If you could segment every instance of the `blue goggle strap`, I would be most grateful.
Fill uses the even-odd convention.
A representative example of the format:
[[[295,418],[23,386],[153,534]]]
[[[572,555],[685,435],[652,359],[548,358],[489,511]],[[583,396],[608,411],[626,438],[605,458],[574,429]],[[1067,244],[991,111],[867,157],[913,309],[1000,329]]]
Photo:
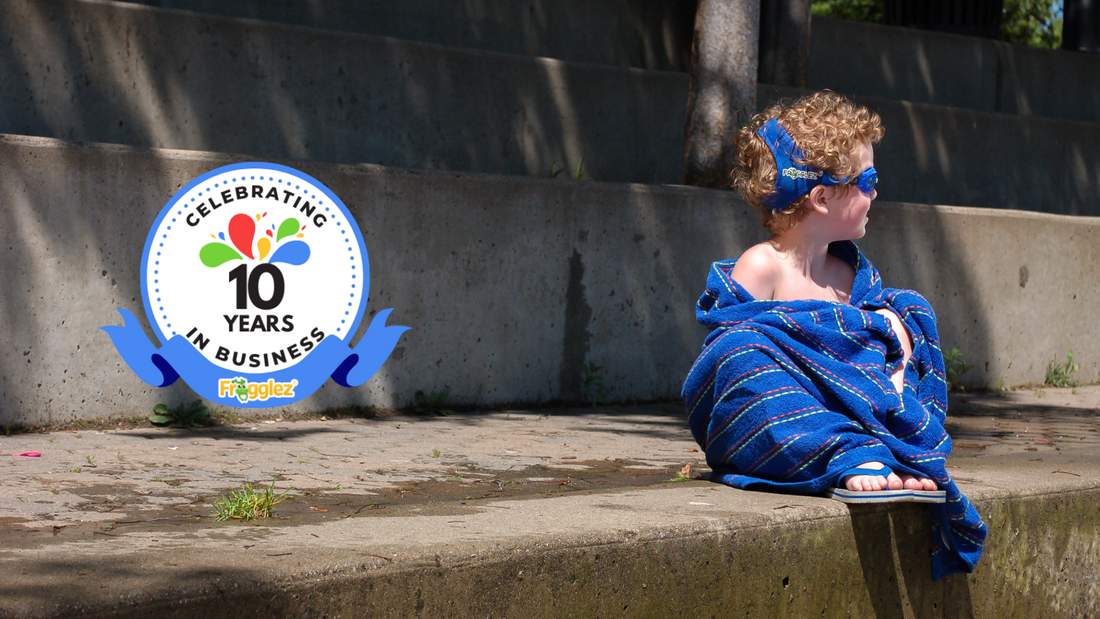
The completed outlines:
[[[774,191],[763,200],[763,204],[774,211],[780,211],[818,185],[832,186],[847,183],[849,177],[839,178],[797,162],[805,159],[804,154],[791,137],[776,119],[769,119],[757,132],[767,145],[773,156],[777,167],[777,177]]]

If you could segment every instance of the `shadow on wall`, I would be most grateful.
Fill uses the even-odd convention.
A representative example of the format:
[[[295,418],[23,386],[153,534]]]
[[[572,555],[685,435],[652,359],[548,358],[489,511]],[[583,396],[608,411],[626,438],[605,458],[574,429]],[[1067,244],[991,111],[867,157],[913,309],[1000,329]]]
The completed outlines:
[[[413,327],[376,377],[362,387],[348,390],[330,383],[308,399],[280,412],[293,413],[360,405],[409,406],[416,390],[448,390],[455,405],[485,405],[578,398],[582,363],[603,365],[610,400],[674,399],[706,333],[696,325],[693,309],[713,261],[735,256],[764,235],[755,220],[729,192],[670,187],[413,172],[372,167],[304,163],[297,166],[328,186],[347,203],[363,231],[372,266],[368,309],[398,308],[393,322]],[[145,414],[158,402],[188,402],[195,397],[181,382],[163,391],[143,384],[132,374],[99,327],[122,322],[114,308],[133,310],[146,329],[139,277],[140,258],[149,223],[177,189],[201,173],[243,158],[71,143],[9,136],[0,139],[0,203],[13,227],[12,249],[0,259],[12,290],[0,304],[0,402],[0,423],[38,424]],[[200,292],[216,299],[217,289]]]
[[[701,349],[707,330],[695,321],[695,303],[704,291],[712,262],[735,257],[767,237],[754,212],[732,192],[681,188],[654,188],[631,185],[628,206],[612,218],[598,191],[578,193],[578,197],[590,198],[592,203],[577,205],[578,226],[589,233],[577,245],[586,266],[584,283],[595,310],[592,315],[589,359],[606,367],[610,400],[678,398],[685,378]],[[580,376],[580,366],[562,369],[572,375]],[[615,191],[615,186],[605,185],[607,195]],[[616,359],[616,363],[604,364],[605,359]]]
[[[319,31],[238,20],[205,20],[181,13],[166,21],[159,12],[121,4],[48,0],[5,4],[0,10],[0,67],[7,95],[0,100],[0,131],[78,140],[247,153],[243,156],[171,153],[107,147],[14,148],[0,191],[17,239],[2,263],[15,294],[0,304],[3,375],[12,377],[35,368],[27,382],[0,381],[0,424],[37,414],[36,422],[133,413],[160,399],[179,402],[192,396],[181,383],[163,391],[141,384],[114,352],[93,358],[75,342],[116,318],[112,308],[127,307],[143,318],[137,268],[146,226],[176,189],[207,169],[241,160],[293,157],[429,168],[490,170],[545,177],[557,161],[573,169],[582,162],[596,179],[680,180],[679,151],[670,157],[666,145],[682,143],[684,103],[646,94],[671,87],[686,93],[686,76],[668,73],[647,76],[534,58],[521,66],[497,54],[443,54],[429,46],[347,35],[335,44]],[[450,340],[441,318],[416,324],[390,372],[374,380],[376,391],[323,388],[311,401],[319,408],[353,404],[406,405],[415,390],[452,386],[452,403],[468,404],[544,400],[574,394],[584,361],[605,365],[611,399],[674,398],[705,334],[692,313],[712,261],[735,257],[765,236],[756,215],[726,191],[408,173],[304,164],[350,204],[377,259],[394,268],[372,274],[371,307],[426,307],[459,297],[452,315],[479,313],[487,334],[484,344],[454,343],[436,352],[416,352]],[[909,222],[880,237],[873,227],[865,248],[891,286],[917,288],[934,302],[947,347],[965,336],[967,359],[987,359],[991,352],[987,319],[966,294],[977,278],[942,228]],[[537,315],[518,308],[517,300],[547,300]],[[981,159],[960,156],[941,169],[953,175],[963,162]],[[398,373],[440,377],[436,386]],[[930,158],[944,150],[935,139],[926,148]],[[612,111],[592,102],[626,100]],[[524,346],[515,345],[516,333],[534,334]],[[79,375],[94,366],[97,380]]]
[[[881,200],[1013,209],[1072,215],[1096,215],[1100,204],[1100,150],[1086,147],[1093,134],[1100,139],[1100,126],[1045,119],[975,112],[907,103],[885,104],[881,101],[858,100],[880,114],[888,131],[876,153],[876,167],[881,171]]]
[[[875,162],[880,180],[878,187],[880,201],[968,206],[999,209],[1014,209],[1070,215],[1100,216],[1100,150],[1092,146],[1100,140],[1100,125],[1041,118],[989,113],[957,108],[857,96],[851,98],[879,114],[887,133],[875,150]],[[761,84],[758,96],[758,109],[782,98],[796,98],[813,91]],[[832,88],[845,93],[838,85]]]
[[[1041,49],[973,37],[819,17],[814,17],[813,27],[810,82],[813,88],[830,88],[855,95],[963,108],[978,111],[1022,115],[1093,123],[1100,122],[1100,90],[1095,86],[1100,78],[1100,61],[1094,56],[1060,50]]]
[[[248,154],[252,157],[380,164],[393,167],[494,173],[545,178],[554,170],[584,168],[590,178],[610,182],[677,183],[683,181],[682,152],[688,74],[646,71],[447,48],[389,38],[359,36],[269,22],[216,18],[180,11],[153,10],[135,4],[42,0],[0,6],[0,81],[7,86],[0,104],[0,132],[130,145]],[[1032,210],[1068,214],[1092,214],[1100,204],[1100,153],[1090,145],[1100,140],[1100,125],[980,112],[966,109],[868,98],[859,100],[881,113],[889,131],[878,156],[883,200]],[[935,58],[925,63],[934,78],[940,70]],[[771,100],[765,85],[759,102]],[[805,92],[777,88],[778,95]]]
[[[6,94],[0,101],[0,133],[139,146],[248,154],[231,160],[290,158],[547,176],[556,163],[573,170],[582,164],[592,177],[605,180],[679,181],[679,155],[666,157],[662,145],[682,141],[683,103],[646,93],[671,89],[686,92],[687,76],[669,72],[646,77],[627,69],[606,69],[545,59],[514,59],[495,54],[454,52],[399,40],[332,34],[298,27],[157,11],[123,4],[48,0],[5,4],[0,10],[0,76]],[[139,382],[117,355],[88,357],[87,332],[119,320],[114,311],[72,311],[101,301],[104,308],[131,308],[146,328],[137,273],[141,248],[136,233],[193,173],[231,162],[222,156],[170,154],[119,148],[108,165],[125,176],[101,168],[104,159],[70,144],[63,148],[19,151],[0,189],[18,233],[4,263],[13,294],[0,306],[7,380],[0,382],[0,422],[55,423],[80,418],[138,414],[152,401],[178,402],[194,397],[181,382],[161,391]],[[515,396],[480,384],[465,402],[516,400]],[[347,396],[328,385],[313,398],[319,406],[347,404]],[[400,385],[401,396],[383,375],[378,389],[397,399],[424,385]],[[665,23],[661,46],[679,50],[677,29]],[[561,255],[561,276],[583,259],[574,249]],[[600,107],[623,91],[631,95],[615,110]],[[705,278],[704,266],[690,277],[692,295]],[[42,183],[42,169],[54,170],[58,184]],[[555,398],[556,373],[544,391]],[[13,377],[26,372],[31,366],[30,383]],[[661,136],[636,129],[656,125]],[[660,56],[647,42],[643,56]],[[84,374],[93,365],[95,381]],[[360,392],[357,402],[372,401]]]
[[[144,5],[234,17],[242,17],[368,35],[385,36],[463,48],[520,55],[555,58],[572,62],[673,71],[688,71],[696,1],[690,0],[436,0],[405,3],[384,0],[258,0],[227,3],[219,0],[122,0]]]
[[[88,410],[109,411],[100,418],[148,413],[157,401],[188,402],[195,396],[181,381],[160,391],[139,381],[117,354],[105,357],[96,352],[111,342],[98,326],[123,323],[114,307],[133,310],[147,333],[152,333],[145,318],[139,278],[145,228],[182,182],[174,161],[137,155],[130,149],[118,147],[113,169],[102,169],[101,160],[85,156],[93,147],[74,146],[54,149],[18,149],[4,143],[4,172],[0,186],[0,199],[11,238],[0,265],[5,277],[5,297],[0,303],[0,339],[6,351],[0,363],[0,424],[58,423],[89,417]],[[134,191],[130,178],[143,178],[144,191]]]
[[[886,619],[909,617],[947,617],[966,619],[975,617],[969,584],[966,574],[956,574],[934,582],[931,574],[932,524],[931,513],[926,505],[894,505],[885,508],[880,505],[849,505],[852,528],[867,589],[877,618]],[[890,547],[882,548],[883,541]]]
[[[150,9],[132,4],[46,0],[6,4],[0,11],[0,80],[7,86],[0,107],[0,132],[137,146],[242,153],[261,158],[285,158],[547,177],[556,163],[573,170],[583,162],[592,179],[629,182],[679,182],[683,176],[678,154],[668,157],[666,145],[681,145],[688,75],[566,63],[556,60],[457,50],[388,38],[366,37],[279,24]],[[662,94],[682,91],[682,98]]]

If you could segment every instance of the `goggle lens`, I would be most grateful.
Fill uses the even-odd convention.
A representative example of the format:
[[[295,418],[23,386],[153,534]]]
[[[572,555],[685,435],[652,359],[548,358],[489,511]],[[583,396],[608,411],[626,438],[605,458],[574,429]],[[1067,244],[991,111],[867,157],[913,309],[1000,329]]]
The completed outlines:
[[[877,172],[875,168],[871,167],[861,173],[854,182],[860,190],[860,191],[869,196],[875,189],[877,182]]]

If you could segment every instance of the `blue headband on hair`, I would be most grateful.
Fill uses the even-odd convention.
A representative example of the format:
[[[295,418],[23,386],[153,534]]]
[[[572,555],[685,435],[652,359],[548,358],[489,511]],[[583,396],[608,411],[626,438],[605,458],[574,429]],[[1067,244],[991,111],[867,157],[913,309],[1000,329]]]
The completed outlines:
[[[827,186],[839,185],[847,182],[849,178],[839,178],[797,162],[805,159],[804,153],[775,118],[768,120],[757,132],[767,145],[772,153],[777,167],[777,175],[774,192],[769,195],[761,202],[775,212],[782,210],[816,186],[820,184]]]

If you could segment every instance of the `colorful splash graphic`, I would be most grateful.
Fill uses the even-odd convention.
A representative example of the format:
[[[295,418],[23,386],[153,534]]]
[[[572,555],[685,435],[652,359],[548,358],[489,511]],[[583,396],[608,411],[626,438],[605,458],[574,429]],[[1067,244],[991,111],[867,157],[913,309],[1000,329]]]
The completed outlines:
[[[303,239],[307,225],[299,225],[298,219],[292,217],[284,219],[277,228],[272,223],[263,235],[256,239],[257,223],[262,223],[269,213],[255,214],[255,221],[248,214],[238,213],[231,218],[228,225],[228,235],[233,247],[225,243],[226,235],[224,231],[210,237],[223,241],[209,243],[203,246],[199,254],[201,262],[207,267],[214,268],[233,260],[242,260],[246,257],[250,260],[263,261],[270,254],[269,264],[284,263],[297,266],[305,264],[310,256],[310,248]],[[272,239],[277,246],[274,253],[270,253],[273,245]],[[293,240],[282,243],[287,237]]]

